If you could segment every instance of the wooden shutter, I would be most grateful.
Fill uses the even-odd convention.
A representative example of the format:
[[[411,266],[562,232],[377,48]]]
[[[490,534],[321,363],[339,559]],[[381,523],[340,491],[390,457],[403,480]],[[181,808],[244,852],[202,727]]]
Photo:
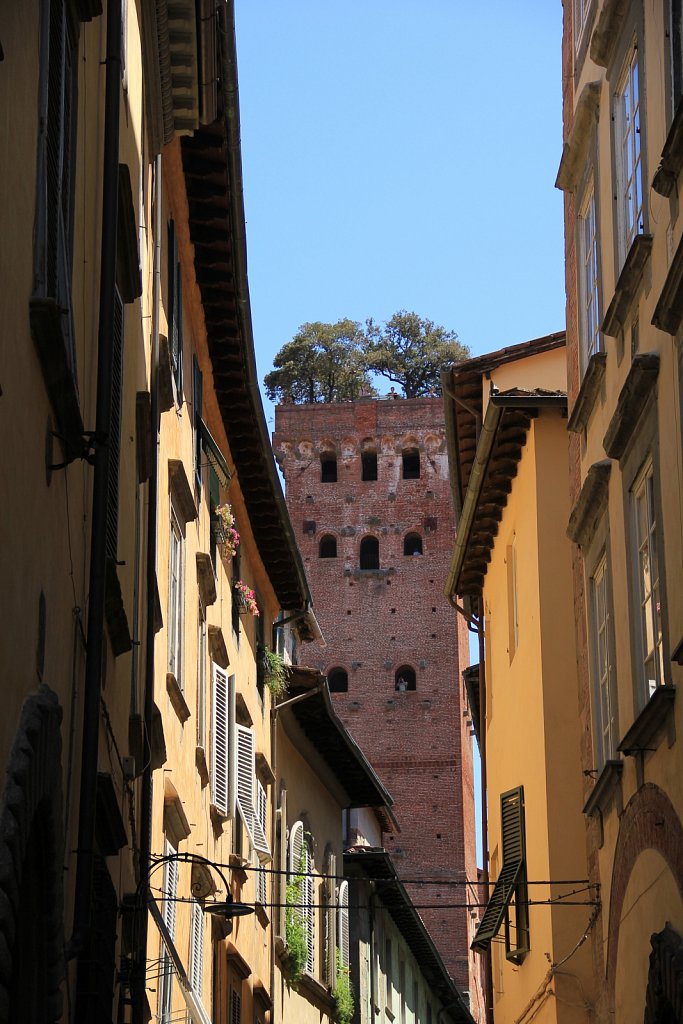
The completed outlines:
[[[201,490],[202,478],[201,474],[202,450],[202,432],[201,427],[203,403],[203,376],[199,366],[197,358],[193,355],[192,363],[193,367],[193,417],[194,439],[195,480],[198,490]]]
[[[124,308],[118,289],[115,289],[113,326],[113,340],[111,394],[111,410],[109,436],[108,489],[106,531],[106,555],[113,560],[117,561],[119,496],[119,480],[122,397]]]
[[[204,926],[204,915],[201,905],[194,899],[192,905],[191,936],[190,942],[189,975],[190,982],[197,995],[201,998],[203,982]]]
[[[214,662],[212,662],[212,704],[211,727],[211,801],[220,813],[227,816],[229,811],[229,687],[227,674]]]
[[[267,808],[268,806],[266,789],[259,780],[256,780],[257,807],[258,817],[264,836],[266,835],[267,821]],[[267,876],[262,867],[257,874],[257,901],[264,905],[268,903],[268,893]]]
[[[254,739],[252,730],[238,724],[236,728],[237,750],[237,798],[238,806],[252,845],[259,855],[261,860],[270,858],[270,851],[261,821],[254,803],[255,773],[255,762]]]
[[[326,982],[333,988],[335,987],[336,975],[336,949],[338,941],[336,923],[337,908],[335,902],[336,886],[335,882],[336,868],[336,859],[334,854],[330,853],[326,859],[325,904],[325,915],[324,920],[325,924],[324,947],[325,977]]]
[[[501,820],[503,863],[500,873],[490,897],[482,919],[472,941],[471,948],[481,952],[488,949],[491,941],[497,934],[517,885],[525,872],[525,832],[523,787],[519,787],[501,795]]]
[[[241,1024],[241,996],[234,987],[231,987],[230,1006],[230,1024]]]
[[[315,970],[315,919],[316,915],[315,898],[315,880],[312,875],[312,860],[308,843],[304,842],[304,851],[305,874],[302,888],[304,893],[305,917],[307,936],[307,947],[308,951],[306,969],[309,974],[313,975]]]
[[[302,855],[304,847],[304,830],[302,821],[297,821],[292,827],[290,839],[290,847],[289,870],[291,876],[296,876],[299,872],[301,868]]]
[[[337,942],[340,952],[341,966],[348,970],[350,966],[350,944],[349,921],[349,905],[348,882],[343,880],[339,886],[338,901],[338,935]]]
[[[280,873],[275,876],[277,882],[275,890],[278,895],[276,902],[280,905],[277,909],[277,920],[276,935],[285,936],[286,894],[288,861],[287,860],[287,790],[283,788],[280,793],[280,806],[277,811],[278,843],[278,850],[277,867]]]

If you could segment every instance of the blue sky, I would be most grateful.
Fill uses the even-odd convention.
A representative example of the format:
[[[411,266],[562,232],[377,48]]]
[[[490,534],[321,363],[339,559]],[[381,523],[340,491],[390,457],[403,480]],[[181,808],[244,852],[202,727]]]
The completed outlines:
[[[554,182],[561,153],[561,0],[490,0],[485,4],[441,0],[236,0],[242,144],[251,303],[260,379],[271,369],[275,353],[305,321],[333,322],[341,318],[386,320],[399,309],[412,310],[456,332],[474,355],[564,328],[563,206]],[[272,430],[272,406],[264,399],[266,415]]]
[[[271,368],[273,356],[304,321],[373,318],[382,321],[404,307],[454,330],[475,354],[561,329],[564,323],[562,195],[553,187],[561,152],[561,0],[495,0],[475,5],[458,0],[236,0],[242,143],[251,300],[260,378]]]

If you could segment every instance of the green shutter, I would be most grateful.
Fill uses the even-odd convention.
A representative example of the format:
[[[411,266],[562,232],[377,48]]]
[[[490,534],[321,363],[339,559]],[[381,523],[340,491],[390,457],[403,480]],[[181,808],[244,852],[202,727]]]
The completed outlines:
[[[501,821],[503,864],[482,919],[471,944],[472,949],[481,952],[487,951],[491,941],[497,934],[504,919],[506,910],[514,894],[516,886],[524,875],[525,859],[525,841],[524,798],[523,787],[519,787],[501,795]]]

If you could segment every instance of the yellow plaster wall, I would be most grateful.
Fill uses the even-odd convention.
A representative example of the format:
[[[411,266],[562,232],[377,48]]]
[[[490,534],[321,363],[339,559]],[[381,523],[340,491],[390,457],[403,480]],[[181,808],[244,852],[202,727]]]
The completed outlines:
[[[487,726],[487,758],[490,848],[495,875],[502,865],[500,794],[519,785],[524,785],[528,879],[535,882],[586,878],[584,827],[581,813],[577,699],[572,608],[570,547],[563,533],[568,514],[565,421],[556,410],[546,410],[533,421],[496,538],[484,586],[484,598],[487,621],[487,693],[490,711]],[[534,999],[548,972],[549,962],[561,959],[580,938],[592,908],[530,906],[529,915],[531,951],[520,966],[505,961],[504,948],[494,943],[494,983],[496,1020],[515,1020],[530,1000]],[[517,584],[519,615],[519,643],[511,658],[509,643],[507,554],[514,537],[517,550]],[[578,1012],[557,995],[543,999],[537,1020],[586,1021],[585,1010]],[[572,887],[553,885],[529,885],[529,900],[549,900]],[[572,958],[571,971],[580,976],[586,987],[587,966],[584,953]],[[557,980],[552,985],[559,995],[564,981]]]

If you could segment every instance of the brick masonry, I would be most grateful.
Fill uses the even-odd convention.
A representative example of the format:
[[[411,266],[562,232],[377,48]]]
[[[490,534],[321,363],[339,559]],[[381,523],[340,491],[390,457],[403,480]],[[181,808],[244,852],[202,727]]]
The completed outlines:
[[[342,667],[348,674],[348,692],[334,694],[336,709],[391,793],[401,833],[383,837],[403,879],[424,881],[406,885],[416,905],[433,904],[437,908],[420,911],[448,968],[461,989],[468,988],[467,910],[445,905],[466,903],[465,879],[476,879],[471,742],[460,673],[467,663],[467,632],[443,593],[454,537],[454,522],[447,463],[443,406],[440,399],[399,399],[325,405],[283,406],[277,407],[274,451],[285,476],[287,502],[310,582],[316,610],[327,644],[324,650],[308,644],[302,655],[310,666],[326,672]],[[379,571],[360,571],[360,543],[366,535],[379,541]],[[413,448],[420,453],[420,479],[402,479],[403,450]],[[361,452],[377,451],[377,481],[361,480]],[[321,482],[321,453],[337,455],[337,483]],[[402,665],[415,671],[416,690],[397,693],[394,680]],[[404,555],[404,537],[413,532],[422,538],[423,555]],[[337,558],[319,558],[319,542],[325,535],[336,538]]]

